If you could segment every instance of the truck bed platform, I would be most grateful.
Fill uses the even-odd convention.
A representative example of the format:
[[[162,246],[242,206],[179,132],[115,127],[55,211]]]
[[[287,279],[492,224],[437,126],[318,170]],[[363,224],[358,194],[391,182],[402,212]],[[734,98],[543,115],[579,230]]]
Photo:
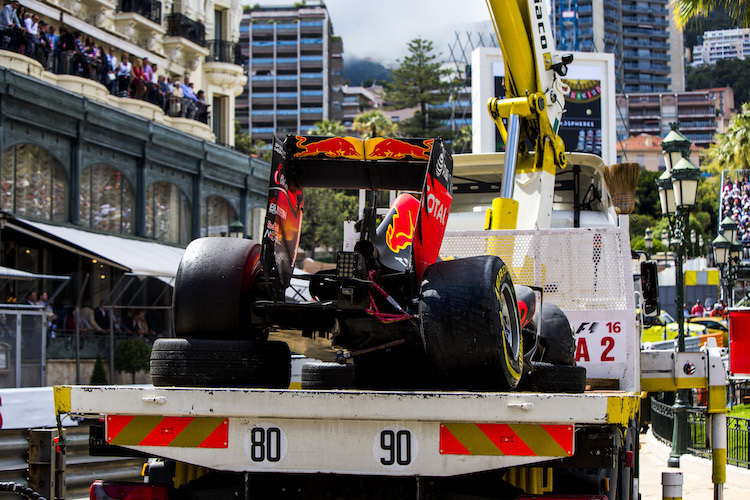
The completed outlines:
[[[57,412],[104,419],[107,443],[214,469],[235,471],[320,472],[349,474],[446,476],[544,462],[574,455],[576,428],[594,425],[626,425],[640,402],[640,394],[618,391],[601,391],[576,394],[509,393],[330,391],[190,388],[157,388],[150,386],[64,386],[56,388]]]

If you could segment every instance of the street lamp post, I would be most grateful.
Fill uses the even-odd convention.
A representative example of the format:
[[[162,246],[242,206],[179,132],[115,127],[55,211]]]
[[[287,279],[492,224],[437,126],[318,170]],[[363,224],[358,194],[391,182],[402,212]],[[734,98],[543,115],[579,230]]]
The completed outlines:
[[[689,160],[691,142],[679,132],[677,123],[672,123],[672,130],[661,143],[667,169],[657,181],[659,191],[662,215],[668,218],[669,224],[670,240],[675,250],[676,316],[678,331],[676,348],[678,352],[685,352],[684,311],[684,287],[683,264],[686,243],[690,209],[695,205],[700,169]],[[687,412],[689,405],[689,395],[687,389],[679,389],[673,407],[674,417],[672,447],[667,466],[679,468],[681,455],[686,453],[688,437]]]
[[[730,250],[731,242],[720,233],[712,242],[714,255],[714,261],[719,266],[720,272],[722,278],[721,297],[722,302],[729,304],[728,298],[728,290],[729,273],[728,265],[730,261]]]
[[[646,249],[647,259],[650,259],[651,252],[653,248],[653,233],[651,228],[645,228],[644,243]]]
[[[693,228],[690,233],[691,251],[692,257],[695,257],[696,253],[696,249],[697,237],[695,230]]]

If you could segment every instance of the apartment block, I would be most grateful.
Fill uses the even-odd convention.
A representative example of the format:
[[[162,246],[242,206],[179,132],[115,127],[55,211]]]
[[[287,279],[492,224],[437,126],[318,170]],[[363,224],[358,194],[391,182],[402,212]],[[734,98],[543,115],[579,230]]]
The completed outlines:
[[[663,137],[668,133],[672,122],[679,121],[681,132],[697,146],[707,147],[714,142],[714,135],[724,130],[725,121],[729,119],[733,111],[734,101],[734,93],[730,87],[723,88],[671,93],[641,93],[621,94],[617,96],[617,105],[620,111],[617,117],[617,131],[618,139],[622,140],[630,136],[645,134]]]
[[[243,15],[240,27],[240,42],[243,52],[248,58],[248,82],[244,93],[237,98],[236,115],[241,127],[249,133],[253,140],[271,141],[274,135],[282,137],[290,133],[304,133],[322,119],[337,120],[342,119],[343,47],[341,40],[333,35],[333,28],[327,8],[322,1],[309,1],[304,3],[287,6],[253,7]]]
[[[721,59],[739,59],[743,60],[750,55],[750,29],[746,28],[739,28],[735,29],[731,29],[710,31],[704,32],[703,36],[698,40],[703,42],[693,47],[692,62],[697,65],[703,64],[712,65]]]
[[[657,92],[674,91],[679,92],[684,90],[683,46],[681,33],[676,30],[669,8],[669,0],[554,0],[554,20],[558,50],[613,53],[618,64],[616,68],[617,92]]]

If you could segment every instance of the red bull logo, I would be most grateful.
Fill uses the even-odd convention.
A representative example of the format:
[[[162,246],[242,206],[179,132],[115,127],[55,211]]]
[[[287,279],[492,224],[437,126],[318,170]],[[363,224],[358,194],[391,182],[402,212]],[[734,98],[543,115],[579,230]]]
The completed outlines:
[[[296,158],[320,156],[332,158],[364,159],[362,140],[351,137],[333,137],[317,140],[313,139],[312,142],[305,142],[312,138],[301,136],[296,136],[297,141],[296,144],[297,150],[292,156]]]
[[[374,138],[367,141],[365,148],[367,159],[389,159],[402,160],[408,156],[414,159],[425,160],[429,160],[429,155],[434,139],[419,141],[421,144],[413,144],[404,140],[389,138],[385,139],[381,138]]]
[[[400,212],[398,207],[396,207],[394,216],[387,229],[385,240],[387,245],[393,252],[397,253],[409,246],[412,242],[414,234],[415,223],[414,218],[414,214],[411,210],[407,209]]]

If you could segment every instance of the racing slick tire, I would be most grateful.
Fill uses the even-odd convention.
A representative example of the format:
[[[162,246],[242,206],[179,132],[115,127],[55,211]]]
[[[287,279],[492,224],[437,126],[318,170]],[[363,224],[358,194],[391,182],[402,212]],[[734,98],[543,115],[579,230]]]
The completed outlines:
[[[327,362],[314,361],[303,364],[301,371],[301,389],[328,389],[349,388],[353,385],[354,377],[354,366],[351,364],[342,364],[334,362]]]
[[[586,385],[586,369],[581,366],[575,366],[549,363],[545,362],[531,362],[532,368],[531,372],[525,373],[518,390],[534,392],[553,393],[584,393]]]
[[[523,362],[523,348],[517,299],[509,272],[501,259],[495,256],[478,256],[433,264],[426,269],[421,289],[420,312],[420,332],[426,353],[438,372],[451,388],[470,390],[512,390],[517,387],[521,377]]]
[[[257,332],[251,332],[249,304],[253,301],[256,282],[261,272],[260,258],[261,246],[251,240],[231,238],[208,237],[193,240],[186,249],[177,272],[174,290],[174,324],[176,336],[187,338],[206,338],[232,340],[262,338]]]
[[[550,303],[543,303],[541,310],[541,319],[539,345],[540,345],[541,357],[540,361],[556,364],[571,365],[575,365],[575,353],[576,343],[574,333],[570,323],[566,315],[557,305]]]
[[[280,388],[285,389],[289,387],[291,374],[291,354],[287,344],[279,341],[237,341],[169,338],[155,340],[151,353],[150,364],[151,380],[154,386],[220,387],[235,388]]]

